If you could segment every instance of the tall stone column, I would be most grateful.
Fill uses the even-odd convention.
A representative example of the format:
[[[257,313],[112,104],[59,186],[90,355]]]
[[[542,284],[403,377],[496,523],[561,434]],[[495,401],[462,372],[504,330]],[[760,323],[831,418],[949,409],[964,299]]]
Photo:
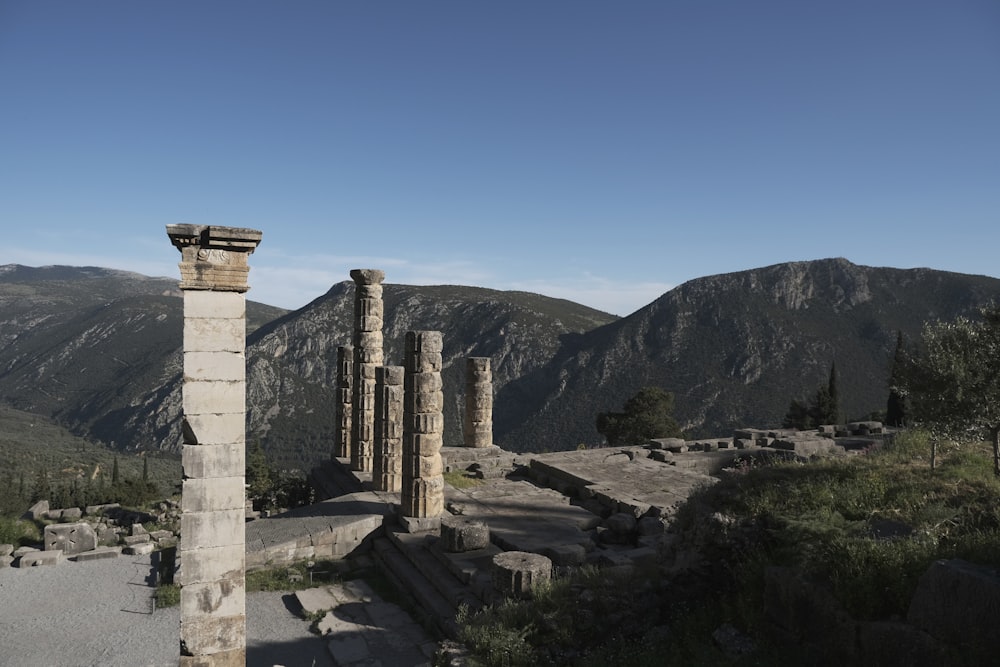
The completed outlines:
[[[465,419],[463,425],[463,439],[465,447],[486,448],[493,444],[493,391],[491,361],[490,357],[471,357],[466,359],[465,407]]]
[[[374,446],[373,485],[376,490],[398,493],[401,488],[404,381],[404,367],[398,366],[376,367],[376,385],[374,427]]]
[[[351,454],[354,371],[354,350],[352,346],[339,346],[337,352],[336,388],[335,393],[335,424],[333,457],[338,458],[350,458]]]
[[[245,294],[247,290],[248,258],[262,239],[260,230],[196,225],[167,225],[168,236],[182,254],[180,269],[184,303],[182,463],[183,469],[181,535],[179,547],[181,596],[180,667],[227,667],[245,664],[246,648],[245,574],[245,337]]]
[[[384,278],[384,272],[376,269],[356,269],[349,272],[356,285],[354,308],[355,323],[354,330],[354,373],[351,457],[351,468],[356,471],[371,472],[373,468],[374,440],[375,384],[375,368],[383,364],[383,336],[382,332],[383,318],[382,282]]]
[[[444,429],[442,380],[441,375],[443,340],[440,331],[412,331],[407,333],[405,341],[403,431],[403,459],[401,501],[401,516],[422,519],[440,518],[444,506],[444,486],[441,453]]]

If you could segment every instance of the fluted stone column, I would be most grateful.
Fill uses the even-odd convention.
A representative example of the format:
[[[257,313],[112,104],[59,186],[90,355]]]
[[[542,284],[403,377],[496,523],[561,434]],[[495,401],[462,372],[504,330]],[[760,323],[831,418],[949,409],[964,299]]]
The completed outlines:
[[[376,367],[376,385],[374,422],[375,448],[373,467],[373,485],[376,490],[399,493],[401,488],[404,380],[404,367],[400,366]]]
[[[444,486],[441,453],[444,429],[442,380],[441,375],[443,341],[441,331],[412,331],[406,334],[404,365],[405,369],[403,423],[403,461],[401,499],[401,513],[404,518],[428,519],[440,517],[444,505],[443,492]]]
[[[262,232],[250,229],[192,225],[167,225],[167,234],[182,254],[180,287],[184,294],[182,467],[183,471],[179,582],[181,586],[180,635],[180,667],[226,667],[245,664],[246,648],[245,571],[245,295],[249,268],[247,259],[261,241]]]
[[[354,351],[352,346],[339,346],[337,352],[337,363],[335,401],[335,420],[334,443],[333,456],[339,458],[351,458],[353,388],[354,382]]]
[[[375,368],[383,364],[383,337],[382,333],[383,317],[382,283],[385,272],[375,269],[355,269],[349,273],[356,284],[354,308],[355,321],[354,336],[354,375],[351,455],[351,468],[356,471],[371,472],[373,468],[374,440],[374,430]]]
[[[465,407],[465,418],[463,426],[463,439],[465,447],[486,448],[493,444],[493,391],[491,361],[489,357],[471,357],[466,359]]]

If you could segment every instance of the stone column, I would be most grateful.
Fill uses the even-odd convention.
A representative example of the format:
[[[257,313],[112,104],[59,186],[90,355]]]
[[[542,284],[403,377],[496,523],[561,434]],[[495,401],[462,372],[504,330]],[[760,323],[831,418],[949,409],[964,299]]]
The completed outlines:
[[[335,423],[333,457],[338,458],[351,458],[352,422],[352,409],[354,376],[354,351],[352,346],[339,346],[337,353],[337,368],[335,398]]]
[[[376,367],[376,392],[375,396],[373,485],[376,490],[397,493],[401,490],[404,376],[404,367],[398,366]]]
[[[383,337],[382,333],[383,317],[382,283],[385,272],[375,269],[356,269],[349,272],[356,285],[354,308],[355,321],[354,334],[354,372],[351,462],[352,471],[371,472],[373,468],[374,440],[374,428],[375,368],[383,364]]]
[[[471,357],[466,359],[465,407],[465,418],[463,426],[463,439],[465,447],[486,448],[493,444],[493,390],[490,357]]]
[[[407,333],[405,343],[405,368],[403,422],[403,461],[401,499],[401,516],[419,519],[438,519],[443,511],[443,467],[441,457],[444,427],[441,371],[443,342],[441,331],[412,331]],[[413,526],[413,522],[403,522]]]
[[[249,268],[247,260],[261,240],[260,230],[196,225],[167,225],[167,234],[182,254],[180,287],[184,297],[182,462],[183,470],[181,536],[178,553],[181,562],[180,659],[181,667],[226,667],[245,664],[246,646],[245,574],[245,295]]]

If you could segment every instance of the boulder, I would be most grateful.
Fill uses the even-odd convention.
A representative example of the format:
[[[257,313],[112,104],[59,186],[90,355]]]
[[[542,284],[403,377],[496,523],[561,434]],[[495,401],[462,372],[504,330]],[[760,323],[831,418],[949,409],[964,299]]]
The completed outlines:
[[[959,559],[936,561],[921,577],[908,610],[907,621],[937,639],[949,644],[994,654],[1000,653],[1000,633],[996,633],[996,620],[1000,613],[1000,574],[995,569],[978,565]]]

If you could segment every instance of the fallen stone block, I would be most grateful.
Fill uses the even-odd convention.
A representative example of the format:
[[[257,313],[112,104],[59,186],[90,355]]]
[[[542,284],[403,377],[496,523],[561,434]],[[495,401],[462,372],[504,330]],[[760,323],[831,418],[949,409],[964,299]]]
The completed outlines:
[[[55,565],[59,564],[62,560],[64,555],[61,550],[55,549],[56,550],[34,551],[28,552],[21,556],[18,562],[21,568],[42,566]]]
[[[504,595],[519,598],[530,598],[534,587],[551,579],[552,563],[550,559],[539,554],[525,552],[511,551],[495,555],[493,559],[491,575],[494,589]]]
[[[14,548],[13,544],[0,544],[0,556],[9,556],[14,552]]]
[[[117,547],[99,547],[92,551],[83,552],[79,553],[71,558],[77,562],[81,562],[113,558],[117,558],[121,554],[121,549]]]
[[[937,639],[956,646],[970,646],[994,655],[1000,652],[1000,635],[995,628],[995,620],[1000,611],[1000,571],[958,559],[936,561],[920,578],[908,610],[907,621]]]
[[[71,555],[95,549],[98,545],[97,535],[90,524],[84,522],[69,524],[57,524],[45,526],[44,539],[45,550],[59,550],[67,555]]]
[[[490,532],[487,524],[481,521],[457,516],[446,516],[441,518],[440,529],[440,544],[445,551],[451,553],[458,553],[483,549],[490,545]]]
[[[13,556],[9,555],[0,556],[0,568],[8,567],[12,564],[14,560]]]
[[[42,500],[37,502],[28,509],[22,517],[22,518],[30,520],[39,520],[45,517],[49,510],[49,501],[45,500]]]
[[[155,549],[155,545],[150,542],[145,542],[131,545],[124,547],[123,552],[129,555],[146,555],[152,553]]]
[[[122,540],[126,545],[130,546],[138,544],[146,543],[150,542],[150,535],[147,533],[143,533],[141,534],[136,534],[124,536]]]

